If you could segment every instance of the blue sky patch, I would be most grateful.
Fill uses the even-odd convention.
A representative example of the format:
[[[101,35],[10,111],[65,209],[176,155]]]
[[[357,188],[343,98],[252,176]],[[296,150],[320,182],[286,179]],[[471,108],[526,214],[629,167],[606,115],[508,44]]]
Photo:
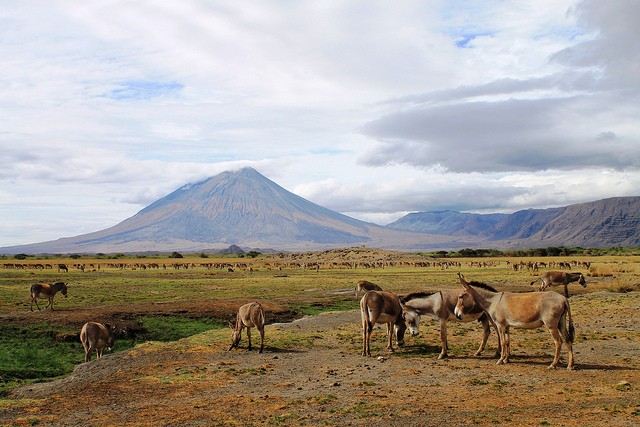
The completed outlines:
[[[456,46],[460,48],[471,48],[470,43],[478,37],[486,36],[490,36],[492,34],[490,33],[471,33],[469,34],[462,34],[457,37],[455,41]]]
[[[134,81],[120,82],[118,86],[109,93],[111,98],[119,100],[146,100],[175,93],[184,88],[183,84],[175,82]]]

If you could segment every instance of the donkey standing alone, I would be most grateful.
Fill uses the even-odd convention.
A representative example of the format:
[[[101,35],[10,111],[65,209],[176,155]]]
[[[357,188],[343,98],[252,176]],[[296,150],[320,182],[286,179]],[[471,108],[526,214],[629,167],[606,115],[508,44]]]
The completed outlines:
[[[87,322],[82,327],[80,335],[80,340],[83,346],[85,353],[85,362],[90,361],[93,350],[96,350],[97,359],[101,358],[105,347],[110,351],[114,350],[115,327],[108,324],[103,324],[95,322]]]
[[[53,301],[55,296],[59,291],[63,294],[66,299],[67,295],[67,284],[63,282],[57,282],[53,284],[43,283],[37,283],[32,285],[30,289],[31,303],[30,310],[33,311],[33,303],[35,303],[39,311],[40,309],[37,300],[39,298],[48,298],[48,303],[45,309],[49,307],[53,310]]]
[[[241,306],[238,311],[237,316],[236,323],[229,322],[229,325],[233,332],[232,335],[232,343],[228,350],[228,351],[238,347],[241,338],[242,330],[246,327],[247,329],[248,345],[248,350],[252,350],[251,337],[251,328],[254,327],[260,332],[261,341],[259,353],[263,353],[265,317],[263,307],[257,302],[253,302]]]

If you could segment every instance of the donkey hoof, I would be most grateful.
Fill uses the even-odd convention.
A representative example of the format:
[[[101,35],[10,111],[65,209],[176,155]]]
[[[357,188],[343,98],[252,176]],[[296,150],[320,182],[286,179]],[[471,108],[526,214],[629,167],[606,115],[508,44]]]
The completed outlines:
[[[556,369],[556,365],[554,364],[552,364],[547,368],[551,370],[552,369]]]

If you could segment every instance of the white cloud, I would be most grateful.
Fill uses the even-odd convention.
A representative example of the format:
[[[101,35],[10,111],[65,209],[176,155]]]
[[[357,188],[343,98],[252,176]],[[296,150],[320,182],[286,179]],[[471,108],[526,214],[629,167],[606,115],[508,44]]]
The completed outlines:
[[[392,4],[382,1],[218,2],[191,0],[172,2],[105,0],[101,1],[13,2],[0,12],[0,109],[0,216],[0,246],[46,240],[106,228],[188,182],[194,182],[232,168],[249,165],[286,188],[327,207],[361,218],[386,224],[409,211],[439,209],[484,211],[553,206],[639,192],[638,66],[640,54],[627,42],[638,38],[638,1],[602,2],[593,0],[489,1],[410,1]]]

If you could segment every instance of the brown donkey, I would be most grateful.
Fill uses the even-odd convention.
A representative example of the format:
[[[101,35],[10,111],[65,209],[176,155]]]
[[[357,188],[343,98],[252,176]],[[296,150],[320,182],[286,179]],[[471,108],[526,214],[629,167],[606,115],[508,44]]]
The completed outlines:
[[[108,324],[104,324],[93,322],[87,322],[82,327],[80,335],[80,340],[83,346],[85,353],[85,362],[90,361],[93,350],[95,350],[97,355],[97,359],[101,358],[105,347],[110,351],[114,350],[115,327]]]
[[[259,353],[263,353],[265,317],[263,307],[257,302],[253,302],[241,306],[238,311],[237,316],[236,323],[234,324],[230,322],[229,325],[233,331],[232,338],[232,343],[228,350],[229,351],[235,348],[237,348],[241,338],[242,330],[246,327],[247,329],[248,345],[248,350],[252,350],[251,337],[251,328],[254,327],[260,332],[261,341]]]
[[[34,301],[39,311],[40,309],[37,300],[39,298],[48,298],[48,303],[45,309],[49,307],[53,310],[53,300],[57,292],[61,292],[66,299],[67,295],[67,284],[60,282],[53,283],[55,284],[39,283],[33,284],[30,289],[31,303],[30,310],[33,311],[32,305],[33,306]]]
[[[542,281],[539,291],[544,291],[547,287],[563,285],[564,287],[564,294],[566,298],[569,298],[568,289],[568,283],[577,282],[581,285],[586,288],[587,284],[585,279],[582,273],[576,272],[549,271],[540,276],[540,277],[529,284],[532,285],[537,282]]]
[[[379,291],[372,290],[366,293],[362,298],[360,303],[363,332],[363,356],[371,356],[370,346],[371,334],[375,323],[383,323],[387,325],[388,344],[387,347],[390,352],[393,352],[392,338],[394,333],[398,346],[404,345],[404,336],[406,329],[406,325],[403,316],[403,311],[399,301],[399,297],[391,292]]]
[[[497,330],[501,341],[501,357],[497,363],[504,364],[509,363],[510,351],[510,345],[509,328],[512,326],[516,328],[531,329],[546,326],[555,341],[555,356],[549,368],[555,368],[559,362],[562,343],[561,333],[567,345],[569,354],[567,369],[574,370],[574,355],[572,346],[575,334],[570,308],[567,298],[557,293],[534,292],[529,293],[494,292],[484,289],[470,286],[462,274],[458,273],[460,282],[465,290],[460,294],[455,310],[455,315],[461,319],[464,315],[465,300],[472,298],[489,315]]]

